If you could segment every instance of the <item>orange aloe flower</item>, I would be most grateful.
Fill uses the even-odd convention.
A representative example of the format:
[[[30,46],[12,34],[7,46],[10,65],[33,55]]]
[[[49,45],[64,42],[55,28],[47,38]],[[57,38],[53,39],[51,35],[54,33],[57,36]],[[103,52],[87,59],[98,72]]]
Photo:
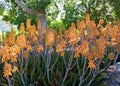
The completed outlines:
[[[92,69],[93,67],[93,69],[96,68],[95,63],[94,65],[94,60],[89,60],[88,64],[88,68]]]
[[[107,28],[103,28],[102,30],[102,34],[105,38],[108,34],[108,29]]]
[[[1,50],[2,59],[1,60],[2,63],[5,62],[10,59],[9,54],[9,47],[7,45],[3,46],[3,48]]]
[[[100,58],[101,57],[100,52],[98,48],[98,47],[93,45],[92,48],[92,53],[95,58]]]
[[[17,62],[17,58],[15,56],[11,56],[11,60],[12,64],[13,62]]]
[[[15,50],[14,51],[16,54],[20,54],[20,47],[18,45],[15,45],[11,47]]]
[[[102,19],[101,20],[100,18],[99,23],[101,26],[104,22],[104,20]]]
[[[56,45],[56,52],[58,53],[62,51],[62,47],[60,45]]]
[[[32,49],[32,46],[29,44],[26,45],[26,50],[29,51],[33,50]]]
[[[88,60],[92,60],[93,58],[93,57],[92,53],[88,53],[87,56]]]
[[[31,25],[31,20],[29,19],[27,19],[26,24],[26,29],[28,30]]]
[[[82,43],[81,47],[82,51],[81,53],[82,55],[86,55],[89,51],[89,45],[88,47],[89,43],[87,41],[83,40]]]
[[[49,47],[53,45],[55,41],[55,31],[52,29],[51,29],[47,32],[46,37],[46,41],[45,39],[46,43],[46,47]]]
[[[8,41],[8,45],[14,45],[15,44],[15,40],[14,31],[12,29],[10,33],[9,32]]]
[[[79,31],[80,36],[83,36],[85,33],[86,25],[83,19],[82,21],[78,20],[77,22],[77,28]]]
[[[21,23],[20,26],[20,33],[24,33],[24,27],[25,29],[24,24],[25,23]]]
[[[39,42],[38,37],[37,35],[34,35],[32,41],[37,44]]]
[[[12,73],[14,73],[18,72],[18,67],[14,66],[12,70]]]
[[[105,20],[101,19],[99,21],[99,25],[98,23],[97,28],[101,29],[102,27],[102,23],[103,25],[104,21]]]
[[[94,21],[90,21],[88,25],[87,36],[87,37],[93,39],[91,38],[95,38],[94,37],[99,35],[99,31],[97,29],[96,25]]]
[[[90,14],[87,13],[85,17],[86,22],[89,22],[90,20]]]
[[[26,46],[26,38],[24,34],[20,34],[17,38],[16,43],[20,48],[21,49],[25,48]]]
[[[96,40],[96,44],[98,48],[104,50],[106,47],[106,41],[103,36],[100,36],[100,38]]]
[[[112,28],[112,25],[109,23],[104,27],[109,30]]]
[[[33,25],[29,27],[28,32],[28,36],[31,38],[35,36],[36,34],[36,27],[37,26]]]
[[[40,52],[44,51],[44,47],[41,45],[37,45],[36,47],[36,51],[39,52]]]
[[[14,47],[10,47],[9,50],[9,54],[11,62],[16,62],[17,60],[16,56],[18,55],[16,53]]]
[[[56,52],[60,54],[60,56],[64,57],[62,56],[64,56],[64,51],[62,50],[66,47],[66,43],[63,39],[60,43],[61,44],[57,44],[56,47]]]
[[[75,53],[74,57],[77,58],[79,57],[82,51],[82,49],[80,45],[77,45],[75,48]]]
[[[12,71],[12,66],[11,68],[12,65],[8,63],[5,63],[3,73],[5,78],[6,77],[10,77],[9,76],[13,74],[11,73]]]
[[[75,25],[71,25],[71,26],[68,31],[67,33],[69,34],[65,34],[69,36],[67,36],[68,42],[71,46],[72,45],[76,44],[78,41],[78,33],[76,29]]]

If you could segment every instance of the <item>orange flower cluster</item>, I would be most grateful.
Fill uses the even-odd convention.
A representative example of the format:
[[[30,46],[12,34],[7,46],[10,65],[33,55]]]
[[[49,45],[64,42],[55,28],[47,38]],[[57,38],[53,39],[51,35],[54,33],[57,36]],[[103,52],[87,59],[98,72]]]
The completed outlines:
[[[81,45],[77,45],[75,49],[75,56],[76,58],[80,56],[80,54],[86,56],[89,51],[89,48],[88,44],[90,44],[88,42],[83,40]]]
[[[32,50],[32,46],[29,44],[27,44],[26,47],[26,51],[28,51],[28,52]]]
[[[14,68],[14,73],[18,71],[15,71],[14,67],[12,70],[12,63],[13,65],[16,61],[17,63],[17,57],[20,52],[20,45],[19,47],[17,43],[16,45],[15,34],[14,36],[14,31],[13,30],[9,33],[8,37],[6,37],[3,41],[4,44],[2,48],[1,49],[1,54],[2,58],[1,59],[1,63],[5,63],[4,68],[4,72],[3,70],[4,77],[10,77],[8,76],[12,75],[12,71]],[[19,41],[22,42],[22,41],[23,40]],[[16,68],[17,70],[17,67]]]
[[[81,37],[85,35],[85,33],[86,25],[84,20],[80,21],[79,19],[77,22],[77,29],[78,29],[80,33],[79,32],[80,36]]]
[[[94,63],[94,60],[89,60],[88,65],[89,68],[95,68],[96,67]]]
[[[113,26],[109,23],[105,27],[102,26],[104,22],[104,20],[101,19],[99,20],[99,24],[97,26],[94,21],[90,19],[90,15],[88,14],[86,15],[86,17],[85,17],[85,21],[83,20],[81,21],[79,20],[77,21],[77,29],[79,32],[78,32],[79,33],[79,37],[78,37],[80,40],[79,41],[80,41],[80,44],[75,47],[75,57],[80,57],[80,55],[83,55],[86,56],[89,61],[88,66],[89,68],[95,68],[95,60],[97,60],[97,59],[102,59],[103,58],[106,50],[107,45],[109,47],[110,46],[110,47],[114,47],[115,51],[119,52],[120,51],[120,48],[119,47],[120,47],[119,43],[120,43],[120,29],[119,29],[120,28],[120,23],[117,24]],[[84,45],[83,46],[85,45],[85,43],[83,43],[84,42],[83,40],[87,40],[88,41],[88,44],[87,45],[89,45],[89,46],[86,46],[86,50],[85,47],[82,48],[82,44],[81,43],[83,43]],[[114,59],[114,54],[112,53],[109,54],[109,56],[108,56],[110,60],[113,60]],[[68,33],[67,31],[66,33]]]
[[[86,20],[87,32],[86,34],[88,39],[94,39],[94,37],[99,35],[99,33],[96,27],[96,25],[95,22],[90,20],[90,15],[89,14],[86,14],[85,20]],[[93,46],[91,43],[91,40],[89,42],[90,42],[90,46],[92,46],[92,53],[89,51],[86,56],[87,58],[90,61],[88,62],[88,68],[96,68],[95,64],[94,64],[94,55],[95,53],[97,53],[97,47]],[[93,51],[93,50],[95,50]],[[94,53],[94,54],[93,53]]]
[[[26,30],[28,30],[31,25],[31,20],[29,19],[27,19],[26,24]]]
[[[15,38],[14,31],[12,29],[11,31],[8,36],[9,37],[4,37],[4,41],[3,39],[4,44],[6,44],[10,46],[14,45],[15,43]]]
[[[26,38],[24,34],[20,34],[17,38],[16,40],[16,44],[21,48],[19,49],[22,49],[26,47]]]
[[[65,33],[65,38],[67,39],[69,44],[72,45],[76,44],[78,41],[78,32],[77,31],[74,23],[72,23],[70,28],[68,29],[70,30],[65,31],[64,35]]]
[[[12,73],[18,72],[18,69],[15,65],[12,70]]]
[[[35,36],[36,34],[36,26],[34,25],[30,25],[32,26],[29,26],[28,32],[28,36],[31,38]]]
[[[44,47],[41,45],[37,45],[36,47],[36,51],[39,52],[43,52],[44,51]]]
[[[32,46],[33,42],[39,41],[38,40],[38,38],[36,34],[36,26],[29,24],[32,22],[28,19],[26,23],[26,28],[28,32],[28,36],[25,36],[24,31],[25,33],[25,28],[24,23],[21,23],[20,26],[20,34],[16,37],[18,38],[15,38],[14,31],[12,30],[7,37],[4,37],[3,44],[4,44],[3,47],[1,47],[0,53],[2,57],[1,59],[1,63],[5,63],[4,68],[4,77],[8,77],[19,70],[17,68],[16,66],[11,66],[16,63],[19,55],[22,49],[25,52],[23,54],[24,58],[28,58],[30,50],[31,52],[33,48]],[[39,46],[35,46],[37,47],[36,49],[38,50],[35,50],[40,52],[44,50],[45,49],[41,46],[43,45]],[[38,42],[37,43],[38,45]]]
[[[1,61],[2,63],[5,62],[10,59],[9,54],[9,47],[6,45],[2,47],[4,48],[1,49],[1,54],[2,58]]]
[[[64,51],[63,51],[66,46],[66,42],[63,40],[58,44],[56,46],[56,52],[60,54],[62,56],[64,56]]]
[[[90,14],[86,14],[85,18],[86,22],[87,25],[90,21]]]
[[[46,47],[51,47],[55,42],[55,31],[52,29],[51,29],[47,32],[46,37],[45,43],[46,41]]]
[[[87,37],[91,39],[92,39],[97,36],[99,36],[99,31],[97,29],[96,25],[94,21],[90,21],[87,25],[88,28],[87,33]]]
[[[13,70],[12,69],[12,64],[16,62],[17,62],[17,58],[22,50],[24,51],[24,58],[26,58],[26,60],[29,56],[29,52],[33,52],[31,51],[34,50],[38,52],[36,53],[44,52],[44,49],[47,48],[52,48],[53,46],[56,48],[56,52],[62,56],[64,56],[65,52],[66,49],[68,48],[74,50],[74,57],[77,58],[81,56],[79,55],[82,55],[87,58],[88,62],[88,66],[89,68],[93,68],[97,67],[95,65],[96,60],[99,59],[103,60],[103,59],[107,45],[115,49],[116,53],[120,51],[120,28],[120,24],[117,24],[114,26],[110,24],[108,24],[104,27],[101,25],[105,22],[101,19],[100,18],[99,24],[96,25],[94,21],[90,19],[90,15],[88,13],[85,18],[85,20],[78,20],[76,26],[75,23],[72,23],[70,28],[64,32],[64,34],[61,33],[63,32],[59,32],[59,34],[52,29],[49,29],[47,32],[45,27],[41,29],[41,21],[39,21],[37,22],[37,26],[35,25],[31,25],[31,20],[29,19],[27,19],[26,23],[26,27],[24,23],[21,23],[20,28],[20,34],[19,34],[16,39],[15,37],[13,29],[8,36],[9,37],[3,37],[4,39],[4,45],[1,49],[0,53],[2,57],[1,60],[2,63],[5,63],[4,70],[4,76],[7,77],[12,74],[12,70],[14,74],[15,71],[18,71],[17,67],[13,67]],[[112,53],[111,52],[108,56],[110,60],[113,60],[114,58],[114,54]],[[25,33],[25,28],[27,32]],[[42,45],[41,43],[46,43]]]
[[[101,19],[99,21],[99,25],[98,23],[97,28],[101,29],[102,27],[102,23],[103,25],[104,21],[105,20]]]
[[[89,45],[87,44],[90,44],[86,41],[82,41],[81,47],[82,51],[81,53],[82,55],[86,55],[89,51]]]
[[[95,58],[103,58],[104,57],[104,53],[106,48],[106,39],[105,41],[104,37],[101,37],[95,41],[95,45],[92,46],[92,53]]]
[[[13,74],[11,73],[12,71],[12,65],[8,63],[7,62],[4,66],[4,70],[3,74],[4,72],[4,77],[7,77]]]
[[[18,69],[15,65],[12,69],[12,65],[8,63],[5,63],[3,72],[4,76],[4,77],[8,77],[12,75],[12,73],[18,72]]]
[[[75,56],[74,54],[75,58],[81,57],[80,56],[82,50],[80,45],[77,45],[75,48]]]
[[[93,56],[93,54],[89,52],[87,55],[87,58],[89,61],[94,59]]]
[[[24,33],[24,27],[25,29],[24,24],[25,23],[21,23],[20,28],[20,33]]]
[[[111,39],[111,44],[115,49],[117,52],[120,52],[120,47],[119,49],[120,45],[119,46],[120,42],[120,30],[118,25],[116,25],[116,27],[115,25],[111,31],[110,37]]]
[[[13,46],[9,48],[9,51],[10,55],[9,56],[11,60],[11,62],[17,62],[17,57],[16,59],[17,55],[18,53],[19,55],[20,50],[17,51],[18,47],[17,46]]]
[[[1,49],[1,54],[2,58],[1,62],[3,63],[4,62],[8,62],[6,61],[11,60],[11,62],[16,62],[17,60],[16,56],[17,58],[17,56],[20,52],[20,48],[16,45],[10,47],[6,45],[2,47],[4,48]]]

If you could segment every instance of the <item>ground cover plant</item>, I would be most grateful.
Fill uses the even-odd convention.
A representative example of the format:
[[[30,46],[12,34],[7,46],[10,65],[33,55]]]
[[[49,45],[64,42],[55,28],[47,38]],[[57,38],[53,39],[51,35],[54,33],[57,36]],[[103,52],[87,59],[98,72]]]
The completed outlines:
[[[109,23],[106,25],[102,25],[104,24],[104,20],[100,19],[98,24],[95,23],[93,19],[92,21],[89,14],[86,14],[85,20],[78,20],[77,23],[71,23],[71,27],[70,27],[66,30],[63,32],[60,28],[58,32],[53,29],[48,29],[47,31],[45,27],[41,29],[41,21],[37,21],[36,25],[32,25],[30,19],[27,19],[27,20],[26,24],[22,23],[21,22],[20,28],[20,32],[16,37],[13,30],[6,37],[3,33],[3,43],[1,44],[0,51],[0,67],[1,65],[0,74],[1,79],[0,81],[0,85],[17,86],[54,86],[58,85],[59,86],[88,86],[92,85],[93,86],[97,84],[98,85],[98,82],[103,82],[99,84],[100,85],[105,85],[103,81],[103,74],[110,64],[115,64],[117,61],[119,54],[120,44],[119,46],[120,40],[120,23],[113,24]]]

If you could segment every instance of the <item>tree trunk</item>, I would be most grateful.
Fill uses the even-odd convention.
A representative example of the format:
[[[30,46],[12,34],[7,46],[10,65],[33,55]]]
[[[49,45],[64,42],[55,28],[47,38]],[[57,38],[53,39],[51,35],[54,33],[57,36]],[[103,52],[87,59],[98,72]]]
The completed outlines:
[[[41,41],[43,31],[48,29],[47,23],[46,19],[45,10],[43,11],[37,12],[36,16],[38,21],[39,19],[41,22],[41,27],[37,29],[39,29],[39,37]]]
[[[43,11],[37,12],[36,14],[37,20],[40,20],[41,22],[41,27],[37,29],[40,29],[38,30],[39,32],[39,38],[40,42],[41,42],[44,30],[45,31],[47,31],[48,28],[46,19],[45,10]]]

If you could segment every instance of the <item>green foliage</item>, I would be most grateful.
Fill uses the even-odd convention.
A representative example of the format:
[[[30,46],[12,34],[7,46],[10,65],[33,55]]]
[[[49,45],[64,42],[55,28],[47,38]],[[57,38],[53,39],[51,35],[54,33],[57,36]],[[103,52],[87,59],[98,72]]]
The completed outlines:
[[[1,5],[0,7],[0,15],[2,15],[4,10],[4,9]]]
[[[34,10],[34,11],[38,11],[43,12],[46,10],[46,14],[48,25],[48,26],[56,29],[59,23],[50,23],[55,21],[61,11],[61,15],[60,18],[63,23],[62,26],[64,26],[64,28],[68,28],[70,26],[71,22],[77,22],[75,21],[80,20],[84,19],[84,15],[87,13],[91,14],[91,19],[93,19],[97,24],[99,21],[99,19],[104,19],[105,25],[108,22],[120,19],[120,12],[119,7],[120,1],[118,0],[108,0],[110,1],[102,0],[81,0],[83,1],[75,0],[30,0],[26,2],[27,1],[22,0],[22,3],[26,6]],[[10,23],[18,24],[20,23],[16,21],[23,21],[21,22],[25,21],[26,17],[31,18],[31,20],[35,20],[34,19],[33,17],[29,17],[30,14],[27,13],[22,11],[22,9],[20,9],[14,1],[11,1],[11,10],[10,11],[7,16],[3,14],[4,10],[4,5],[1,5],[0,8],[0,14],[4,16],[4,20],[12,22]],[[6,2],[10,2],[10,1],[6,0]],[[35,17],[36,19],[36,15],[32,15]],[[58,3],[59,5],[59,6],[57,5]],[[60,9],[63,8],[62,10]],[[56,26],[54,25],[56,24]],[[65,12],[62,12],[63,11]]]
[[[62,19],[64,23],[64,26],[67,28],[71,26],[69,25],[73,22],[75,22],[80,19],[84,19],[81,17],[81,14],[79,8],[80,4],[78,4],[73,0],[68,0],[70,1],[66,1],[64,5],[64,9],[66,13],[65,12],[65,16],[64,19]]]
[[[36,11],[42,11],[40,10],[44,11],[46,8],[51,2],[51,0],[30,0],[27,4],[29,7]]]
[[[53,28],[57,31],[59,31],[60,27],[62,28],[62,32],[63,30],[64,32],[65,28],[62,21],[54,21],[50,22],[49,26],[50,24],[49,28]]]
[[[120,0],[110,0],[110,5],[113,6],[113,10],[115,14],[114,15],[115,19],[120,20],[120,9],[119,8],[120,4]]]
[[[107,86],[105,82],[107,79],[106,78],[102,78],[106,75],[103,73],[101,74],[100,74],[96,77],[91,85],[92,86]]]

